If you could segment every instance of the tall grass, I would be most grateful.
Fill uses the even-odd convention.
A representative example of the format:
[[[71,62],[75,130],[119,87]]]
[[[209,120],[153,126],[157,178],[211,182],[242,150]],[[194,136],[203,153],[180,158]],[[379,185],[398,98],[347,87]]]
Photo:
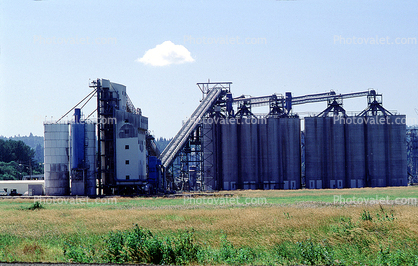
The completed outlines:
[[[364,223],[360,216],[356,223],[348,219],[341,217],[341,222],[330,227],[326,233],[330,235],[329,240],[308,239],[300,241],[286,241],[276,244],[270,248],[244,246],[236,247],[230,242],[225,234],[220,235],[220,245],[216,247],[208,246],[197,240],[192,229],[172,235],[153,234],[149,230],[141,228],[136,225],[132,228],[127,230],[110,232],[102,238],[103,251],[92,251],[89,245],[70,244],[65,247],[64,254],[67,260],[71,262],[98,262],[121,263],[143,263],[187,265],[201,264],[206,265],[223,265],[227,264],[234,265],[262,264],[269,265],[292,265],[296,264],[311,265],[414,265],[418,265],[418,250],[416,245],[406,247],[394,240],[389,246],[374,240],[367,234],[374,234],[376,229],[387,226],[380,221],[370,227]],[[373,227],[373,232],[369,230]],[[92,242],[87,240],[86,243]]]
[[[29,211],[34,206],[33,201],[24,199],[0,200],[0,261],[83,262],[127,262],[189,264],[250,264],[287,265],[291,264],[380,265],[404,265],[417,264],[418,246],[418,210],[416,206],[388,205],[334,205],[321,199],[332,199],[332,192],[349,197],[350,193],[368,195],[399,197],[418,192],[418,188],[383,188],[385,189],[300,191],[234,191],[234,197],[267,197],[267,205],[184,205],[182,199],[163,199],[122,198],[115,205],[54,205],[42,204],[42,208]],[[309,201],[299,202],[299,198]],[[316,194],[318,201],[313,200]],[[218,194],[222,198],[223,192]]]

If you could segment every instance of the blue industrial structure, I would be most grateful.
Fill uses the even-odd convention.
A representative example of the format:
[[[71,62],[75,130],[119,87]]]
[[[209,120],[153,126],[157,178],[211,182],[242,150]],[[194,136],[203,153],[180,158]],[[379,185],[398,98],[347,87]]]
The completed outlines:
[[[148,177],[147,181],[149,185],[149,190],[155,193],[159,192],[157,190],[161,181],[162,174],[161,169],[161,161],[155,156],[148,156]]]
[[[84,148],[85,142],[84,136],[85,132],[85,125],[81,123],[80,122],[81,113],[81,109],[76,108],[75,111],[74,118],[75,116],[74,122],[71,127],[71,136],[74,141],[73,140],[72,149],[72,159],[71,164],[73,169],[81,168],[85,168],[84,161],[85,152]]]

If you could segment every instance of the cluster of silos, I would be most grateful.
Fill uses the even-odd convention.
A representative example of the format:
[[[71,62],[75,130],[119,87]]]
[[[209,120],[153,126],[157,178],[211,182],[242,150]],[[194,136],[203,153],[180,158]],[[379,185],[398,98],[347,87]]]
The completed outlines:
[[[267,128],[265,136],[261,136],[260,140],[264,145],[264,149],[267,152],[261,152],[260,156],[266,158],[265,163],[262,168],[264,172],[263,183],[264,181],[264,189],[299,189],[301,186],[301,154],[300,119],[297,117],[291,117],[279,118],[271,117],[267,119]],[[271,186],[267,186],[269,182]]]
[[[305,146],[306,188],[344,188],[398,186],[407,185],[406,160],[406,134],[405,116],[399,115],[389,115],[385,116],[367,116],[305,117]]]
[[[205,154],[208,154],[209,163],[205,161],[205,165],[212,165],[210,173],[210,181],[205,175],[205,183],[211,182],[211,186],[224,190],[247,189],[296,189],[300,188],[301,169],[300,164],[300,118],[292,118],[264,117],[266,118],[245,117],[225,119],[227,122],[214,125],[207,131],[212,138],[211,145],[204,145]],[[208,129],[208,124],[203,126]]]
[[[75,110],[75,119],[73,123],[58,123],[44,124],[44,146],[45,152],[44,156],[45,178],[45,194],[52,196],[79,195],[96,196],[96,141],[95,124],[91,123],[84,123],[80,121],[80,117],[81,113],[79,109]]]
[[[306,184],[308,188],[340,188],[344,187],[345,167],[345,163],[344,124],[334,123],[333,118],[331,117],[307,117],[305,120],[305,148]]]
[[[377,116],[366,117],[368,121],[365,120],[366,148],[366,177],[367,185],[373,187],[396,186],[403,186],[407,185],[407,167],[406,132],[406,117],[403,115],[393,115],[385,117]],[[372,120],[376,123],[371,123]]]

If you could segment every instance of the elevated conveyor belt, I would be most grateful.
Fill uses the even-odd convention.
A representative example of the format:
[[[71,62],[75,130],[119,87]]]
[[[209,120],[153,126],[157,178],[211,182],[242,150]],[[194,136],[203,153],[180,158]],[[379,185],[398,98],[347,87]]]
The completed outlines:
[[[318,97],[314,97],[316,95],[312,95],[313,97],[296,97],[292,98],[292,105],[298,105],[302,104],[320,102],[330,100],[337,98],[344,99],[359,97],[367,96],[369,93],[369,91],[363,91],[361,92],[352,93],[340,94],[335,94],[325,95]]]
[[[358,97],[367,96],[369,93],[369,91],[365,91],[353,93],[341,94],[337,94],[331,90],[330,92],[314,94],[294,97],[291,98],[292,105],[298,105],[302,104],[320,102],[334,99],[335,98],[339,98],[344,99]],[[257,106],[268,105],[271,101],[271,96],[259,96],[257,97],[238,97],[233,99],[233,103],[236,104],[248,102],[253,106]],[[276,95],[279,97],[284,97],[280,95]]]
[[[223,89],[215,87],[210,91],[197,108],[191,116],[173,139],[163,151],[160,157],[162,164],[166,169],[175,157],[176,155],[182,148],[186,142],[189,136],[196,128],[206,113],[213,105],[217,100]]]

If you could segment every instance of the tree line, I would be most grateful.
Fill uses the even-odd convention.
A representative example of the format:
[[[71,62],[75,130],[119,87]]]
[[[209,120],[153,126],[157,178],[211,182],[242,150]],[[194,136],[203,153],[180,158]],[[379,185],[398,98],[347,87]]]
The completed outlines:
[[[39,174],[43,173],[43,167],[42,162],[35,161],[35,150],[30,147],[20,140],[0,139],[0,180],[18,180],[22,179],[26,175],[32,175]]]

